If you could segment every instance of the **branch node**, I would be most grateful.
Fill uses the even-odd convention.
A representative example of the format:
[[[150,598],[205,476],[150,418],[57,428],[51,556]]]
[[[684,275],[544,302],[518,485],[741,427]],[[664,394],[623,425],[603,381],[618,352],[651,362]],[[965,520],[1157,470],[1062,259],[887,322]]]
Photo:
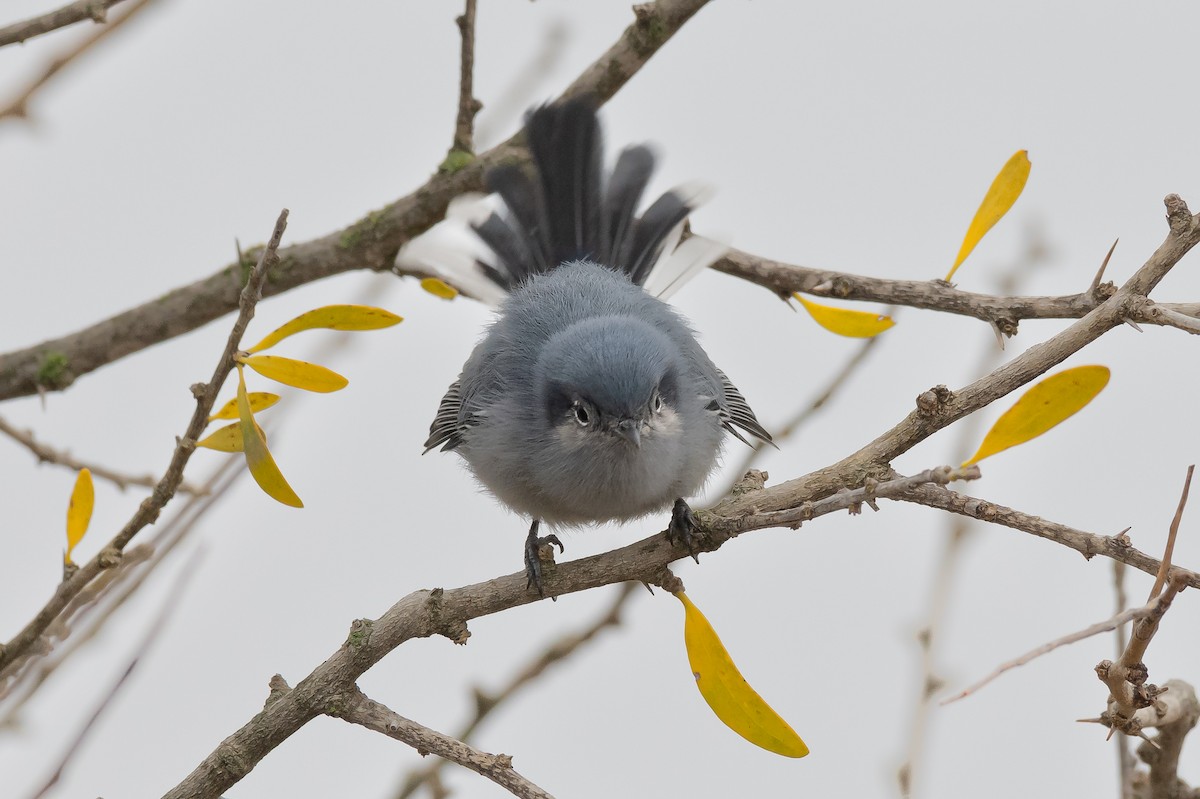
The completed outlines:
[[[953,392],[944,385],[938,385],[920,394],[916,399],[916,406],[921,413],[927,416],[940,415],[944,410],[946,404],[954,397]]]
[[[345,647],[357,653],[361,651],[369,641],[373,630],[374,621],[368,619],[360,618],[352,622],[351,629],[344,644]]]
[[[1178,194],[1169,194],[1163,199],[1167,210],[1167,218],[1171,231],[1178,236],[1187,236],[1198,222],[1193,218],[1185,201]]]
[[[113,568],[120,564],[124,554],[118,549],[109,545],[101,551],[98,557],[98,565],[103,569],[108,569]]]

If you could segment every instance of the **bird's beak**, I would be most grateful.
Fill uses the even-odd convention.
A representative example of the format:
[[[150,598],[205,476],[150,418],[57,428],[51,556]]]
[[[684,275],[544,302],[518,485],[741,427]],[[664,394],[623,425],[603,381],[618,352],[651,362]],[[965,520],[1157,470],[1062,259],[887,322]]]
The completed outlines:
[[[635,447],[640,449],[640,440],[641,438],[638,421],[626,419],[618,423],[615,429],[617,433],[623,437]]]

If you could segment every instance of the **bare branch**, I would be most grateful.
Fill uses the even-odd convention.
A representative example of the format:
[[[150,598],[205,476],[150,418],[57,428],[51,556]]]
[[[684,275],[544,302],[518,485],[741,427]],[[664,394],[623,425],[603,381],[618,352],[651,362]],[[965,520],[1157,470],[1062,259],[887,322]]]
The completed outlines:
[[[461,33],[460,80],[460,87],[455,129],[452,146],[450,151],[452,155],[456,152],[467,154],[474,154],[474,139],[473,132],[474,118],[482,108],[482,104],[473,94],[473,79],[476,11],[477,0],[466,0],[464,14],[455,19]]]
[[[31,19],[11,24],[0,29],[0,47],[25,41],[31,38],[89,19],[98,23],[105,23],[107,10],[122,0],[78,0],[56,10]]]
[[[473,748],[463,742],[423,726],[398,714],[381,704],[371,700],[355,687],[346,694],[336,713],[329,714],[406,743],[422,754],[433,754],[456,763],[495,782],[516,796],[526,799],[554,799],[551,795],[515,771],[510,756],[489,754]],[[286,685],[280,677],[272,681],[272,697],[276,700],[285,693]]]
[[[1175,799],[1196,795],[1178,776],[1178,767],[1181,750],[1186,736],[1200,718],[1200,704],[1191,685],[1181,680],[1168,680],[1164,685],[1164,694],[1158,701],[1155,712],[1161,711],[1163,718],[1172,720],[1158,725],[1158,733],[1153,740],[1138,747],[1138,756],[1150,766],[1149,785],[1149,796],[1153,799]]]
[[[0,417],[0,431],[28,449],[36,456],[39,462],[59,465],[75,471],[85,468],[89,469],[93,476],[111,482],[123,491],[130,486],[139,486],[153,488],[158,481],[151,475],[136,476],[124,474],[100,465],[81,461],[71,456],[69,452],[55,449],[38,441],[30,430],[20,430]],[[204,490],[187,482],[182,482],[177,490],[182,493],[195,494]]]
[[[68,388],[76,378],[155,343],[181,335],[236,309],[243,274],[253,265],[244,260],[227,266],[213,275],[74,333],[0,356],[0,400]],[[315,240],[282,249],[263,294],[273,296],[325,277],[360,269],[390,272],[400,246],[441,219],[450,200],[463,192],[483,189],[483,174],[489,167],[527,157],[516,135],[457,170],[437,173],[419,189],[344,229]],[[592,95],[601,103],[612,97],[708,0],[659,0],[635,7],[636,19],[611,48],[586,69],[568,88],[563,96]],[[246,253],[247,259],[258,257],[262,248],[253,248]]]
[[[1060,647],[1071,644],[1095,635],[1114,630],[1130,621],[1147,617],[1157,608],[1159,601],[1157,597],[1145,606],[1126,610],[1106,620],[1048,642],[1012,660],[1002,664],[984,678],[964,689],[959,693],[943,700],[940,704],[947,705],[973,694],[1007,671],[1025,664]]]
[[[21,89],[9,103],[0,109],[0,120],[7,118],[27,119],[29,102],[38,91],[65,68],[117,30],[138,12],[151,4],[155,0],[134,0],[109,22],[51,60],[40,73]],[[100,3],[94,2],[90,5],[96,6]]]
[[[168,595],[138,644],[128,665],[106,693],[102,700],[74,737],[43,787],[34,794],[32,799],[40,799],[49,793],[58,782],[66,768],[86,739],[97,722],[116,697],[141,660],[164,630],[169,619],[177,608],[191,578],[195,573],[195,568],[184,568],[179,579],[174,582]],[[193,566],[198,557],[195,553],[191,559]]]
[[[517,672],[504,687],[494,693],[486,693],[477,688],[475,692],[475,712],[473,716],[456,736],[457,740],[468,742],[475,731],[490,714],[524,687],[537,679],[551,666],[569,657],[606,628],[620,624],[622,609],[638,587],[636,583],[624,583],[610,606],[600,617],[583,629],[563,636],[554,642]],[[409,799],[422,784],[441,784],[436,782],[439,774],[448,761],[439,759],[407,776],[397,795],[397,799]]]
[[[1177,508],[1169,529],[1168,538],[1162,559],[1162,563],[1151,590],[1148,599],[1158,596],[1169,576],[1174,549],[1183,513],[1187,503],[1190,485],[1194,471],[1194,465],[1189,465],[1187,472],[1184,485]]]
[[[1082,531],[1001,505],[936,486],[926,485],[911,490],[897,499],[943,510],[1011,528],[1049,540],[1080,552],[1087,560],[1099,555],[1119,561],[1152,575],[1157,573],[1161,565],[1159,560],[1134,548],[1126,536],[1102,536]],[[1175,565],[1171,573],[1181,578],[1187,586],[1200,588],[1200,574]]]
[[[233,325],[225,347],[208,383],[191,387],[197,404],[184,435],[178,441],[168,468],[148,498],[141,503],[131,519],[98,554],[59,585],[54,595],[32,620],[12,639],[0,649],[0,668],[4,667],[27,650],[75,596],[100,574],[118,564],[125,548],[138,532],[156,520],[163,509],[176,493],[182,481],[183,470],[195,449],[195,442],[206,426],[219,392],[234,363],[233,358],[260,298],[268,270],[278,263],[277,251],[287,223],[288,212],[285,208],[277,219],[271,238],[240,294],[240,312]]]

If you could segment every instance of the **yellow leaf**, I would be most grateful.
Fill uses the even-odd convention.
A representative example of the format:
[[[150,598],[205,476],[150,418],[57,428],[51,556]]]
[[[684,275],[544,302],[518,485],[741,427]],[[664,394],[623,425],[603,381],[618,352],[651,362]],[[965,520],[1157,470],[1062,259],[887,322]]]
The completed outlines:
[[[252,476],[265,493],[283,504],[299,508],[303,507],[303,503],[287,482],[273,459],[267,446],[265,438],[252,416],[246,391],[243,370],[238,368],[239,382],[237,400],[239,412],[239,421],[247,465]]]
[[[249,392],[248,397],[251,412],[256,413],[272,406],[278,402],[280,398],[277,394],[266,392]],[[218,412],[210,416],[208,422],[219,420],[233,420],[238,418],[237,399],[235,398],[224,404]]]
[[[89,468],[83,468],[79,473],[69,501],[66,526],[67,546],[64,560],[66,564],[72,564],[71,555],[73,550],[86,534],[94,508],[94,486]]]
[[[223,426],[205,438],[197,442],[196,446],[224,452],[244,452],[244,447],[240,421]]]
[[[971,465],[989,456],[1023,443],[1046,432],[1083,408],[1107,385],[1111,372],[1106,366],[1088,365],[1068,369],[1044,379],[1025,392],[1010,409],[999,418],[986,435],[978,450],[963,466]]]
[[[383,309],[369,306],[353,305],[330,305],[311,310],[293,319],[269,334],[247,352],[252,353],[264,350],[297,333],[317,328],[350,331],[372,330],[390,327],[401,322],[402,318]]]
[[[253,355],[238,360],[266,377],[287,385],[306,390],[321,393],[337,391],[348,385],[348,379],[324,367],[306,362],[278,356],[262,355]]]
[[[889,317],[873,313],[823,305],[807,300],[796,292],[794,296],[820,326],[836,334],[848,337],[865,338],[873,337],[893,326],[895,322]]]
[[[424,290],[433,295],[446,300],[452,300],[459,294],[458,290],[437,278],[429,277],[421,280],[420,285]]]
[[[1010,209],[1023,191],[1030,173],[1031,167],[1027,151],[1021,150],[1014,154],[1002,168],[989,188],[969,227],[953,266],[944,280],[949,281],[963,262],[982,238]]]
[[[720,720],[748,741],[777,754],[795,758],[803,757],[809,753],[808,747],[794,731],[753,689],[742,676],[707,619],[683,593],[674,594],[685,607],[685,641],[690,666],[702,696]]]

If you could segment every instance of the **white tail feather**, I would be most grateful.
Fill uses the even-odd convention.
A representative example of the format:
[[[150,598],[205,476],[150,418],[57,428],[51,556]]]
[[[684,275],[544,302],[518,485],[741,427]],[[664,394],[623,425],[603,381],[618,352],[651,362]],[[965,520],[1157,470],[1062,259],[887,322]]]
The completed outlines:
[[[447,209],[446,218],[407,243],[400,249],[395,262],[397,267],[406,270],[428,270],[461,292],[492,306],[500,305],[507,293],[484,274],[478,265],[479,261],[495,266],[498,262],[496,255],[480,238],[470,225],[482,223],[492,212],[503,209],[503,203],[497,195],[463,194],[452,200]]]
[[[671,250],[664,250],[664,254],[654,266],[644,285],[645,291],[663,300],[668,299],[701,271],[720,259],[730,249],[728,244],[703,237],[693,235]],[[673,231],[674,242],[679,240]]]

